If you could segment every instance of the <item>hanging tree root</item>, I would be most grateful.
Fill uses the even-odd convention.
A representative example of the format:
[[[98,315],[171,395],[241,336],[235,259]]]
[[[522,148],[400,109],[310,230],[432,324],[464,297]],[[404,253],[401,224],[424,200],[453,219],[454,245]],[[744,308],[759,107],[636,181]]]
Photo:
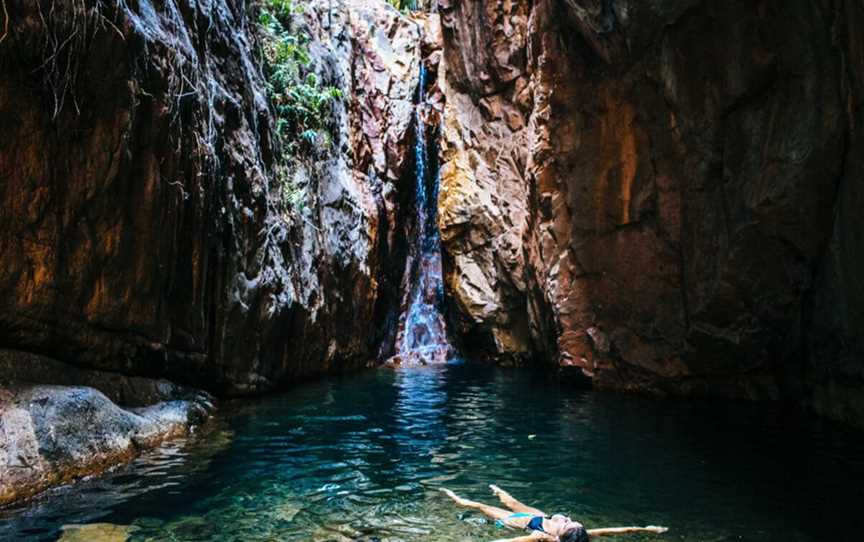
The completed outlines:
[[[103,12],[106,5],[103,0],[94,0],[89,8],[86,0],[74,0],[58,6],[56,0],[50,0],[44,11],[42,1],[37,1],[35,5],[44,33],[42,48],[42,63],[35,71],[41,72],[43,88],[50,93],[53,104],[52,120],[56,119],[64,107],[67,96],[70,97],[76,113],[81,113],[75,90],[79,74],[83,65],[82,59],[86,58],[89,53],[90,47],[98,32],[110,28],[126,41],[121,31]],[[0,0],[5,10],[5,0]]]
[[[6,38],[8,34],[9,28],[9,16],[6,4],[6,0],[0,0],[0,4],[2,4],[4,19],[4,27],[2,36],[0,36],[0,43],[2,43]]]

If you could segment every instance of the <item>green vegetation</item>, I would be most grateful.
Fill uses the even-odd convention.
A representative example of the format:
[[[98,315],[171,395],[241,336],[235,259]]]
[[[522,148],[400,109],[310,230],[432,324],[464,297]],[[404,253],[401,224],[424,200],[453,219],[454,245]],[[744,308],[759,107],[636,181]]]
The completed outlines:
[[[417,0],[387,0],[392,6],[401,11],[413,11],[417,9]]]
[[[309,70],[312,60],[307,46],[308,36],[294,29],[292,23],[295,16],[302,13],[302,7],[295,4],[294,0],[263,0],[260,6],[259,21],[263,35],[261,53],[270,99],[276,114],[276,133],[283,152],[276,163],[276,175],[283,201],[290,209],[303,207],[305,196],[302,189],[293,185],[290,179],[289,161],[301,151],[313,155],[330,146],[331,137],[328,128],[331,119],[332,103],[344,96],[340,89],[330,86],[322,85],[317,76]]]

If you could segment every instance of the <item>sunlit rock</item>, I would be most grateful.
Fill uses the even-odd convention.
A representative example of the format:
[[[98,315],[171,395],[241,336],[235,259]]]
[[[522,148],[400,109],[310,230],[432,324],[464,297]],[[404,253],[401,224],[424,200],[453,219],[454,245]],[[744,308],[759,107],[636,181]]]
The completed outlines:
[[[61,528],[63,532],[57,542],[126,542],[133,535],[136,530],[136,526],[118,525],[107,523],[92,523],[94,524],[72,525],[66,525]]]

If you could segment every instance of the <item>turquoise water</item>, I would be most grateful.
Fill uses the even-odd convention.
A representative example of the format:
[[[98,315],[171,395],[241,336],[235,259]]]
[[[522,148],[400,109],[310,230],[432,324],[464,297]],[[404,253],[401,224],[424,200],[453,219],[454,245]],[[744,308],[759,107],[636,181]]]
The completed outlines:
[[[860,435],[807,418],[759,405],[654,400],[558,387],[553,380],[527,372],[458,366],[440,368],[383,370],[307,385],[280,396],[223,405],[218,421],[193,439],[172,444],[112,474],[62,490],[26,508],[0,513],[0,538],[12,540],[99,540],[96,534],[129,535],[131,540],[430,541],[487,541],[507,536],[477,514],[458,509],[435,489],[444,485],[470,498],[494,502],[486,484],[497,483],[520,498],[551,513],[564,511],[592,527],[655,523],[672,528],[666,535],[626,536],[605,540],[732,541],[861,541],[864,443]],[[71,524],[92,524],[81,531],[62,527]]]

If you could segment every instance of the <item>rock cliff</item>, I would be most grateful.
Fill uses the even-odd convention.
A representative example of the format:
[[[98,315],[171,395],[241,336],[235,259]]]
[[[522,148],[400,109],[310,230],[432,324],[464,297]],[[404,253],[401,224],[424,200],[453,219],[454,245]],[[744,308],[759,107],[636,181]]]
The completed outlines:
[[[131,453],[136,434],[173,434],[193,422],[153,425],[132,410],[170,399],[186,385],[229,396],[267,392],[316,374],[371,365],[391,356],[418,259],[406,237],[422,229],[415,213],[415,143],[421,118],[427,138],[440,137],[438,211],[449,334],[468,357],[563,369],[566,378],[608,388],[666,393],[797,400],[833,417],[864,425],[864,286],[864,227],[855,212],[864,205],[864,41],[864,7],[851,0],[488,0],[438,0],[430,14],[408,18],[383,1],[309,0],[295,20],[311,59],[305,70],[342,92],[327,123],[327,144],[286,156],[263,70],[257,5],[251,0],[126,0],[6,0],[0,45],[0,256],[0,374],[4,453],[15,435],[39,448],[40,424],[78,404],[97,413],[120,443],[92,468],[43,465],[30,473],[47,484],[83,474]],[[430,74],[425,108],[414,108],[421,62]]]
[[[397,186],[410,167],[412,104],[420,58],[420,28],[385,3],[346,0],[306,2],[298,24],[309,41],[312,72],[346,96],[334,106],[330,149],[291,159],[290,178],[302,190],[302,207],[288,208],[276,179],[274,123],[259,62],[256,11],[253,2],[179,0],[167,2],[38,1],[6,0],[11,25],[0,48],[0,121],[5,135],[0,142],[0,253],[0,347],[46,355],[77,366],[132,375],[163,377],[225,395],[261,392],[322,371],[359,367],[377,358],[379,345],[388,341],[385,320],[398,302],[402,259]]]
[[[400,197],[400,183],[412,188],[414,99],[421,56],[421,27],[385,3],[356,0],[312,0],[292,15],[292,31],[310,57],[303,74],[342,91],[327,121],[327,144],[293,148],[277,138],[277,122],[262,69],[263,39],[256,2],[193,0],[104,2],[100,0],[5,0],[0,55],[0,207],[0,504],[31,496],[47,487],[99,472],[203,421],[210,408],[174,382],[228,396],[266,392],[323,372],[358,368],[386,357],[392,349],[406,252],[403,224],[410,201]]]
[[[857,29],[864,21],[864,8],[856,2],[811,0],[739,2],[684,0],[537,0],[533,2],[442,0],[444,116],[440,216],[451,317],[472,351],[506,360],[535,360],[579,369],[599,387],[757,398],[795,397],[834,417],[864,424],[863,292],[852,278],[861,270],[864,228],[852,215],[861,202],[864,47]]]

